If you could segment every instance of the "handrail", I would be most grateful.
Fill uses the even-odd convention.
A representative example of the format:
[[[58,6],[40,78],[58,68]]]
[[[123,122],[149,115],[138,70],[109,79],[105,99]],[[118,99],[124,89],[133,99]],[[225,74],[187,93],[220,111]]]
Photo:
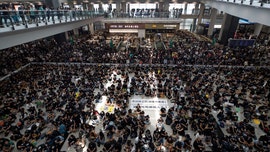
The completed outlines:
[[[36,26],[39,26],[39,23],[45,23],[45,25],[49,24],[49,23],[53,24],[58,23],[75,21],[80,20],[89,19],[99,17],[104,15],[103,12],[86,11],[62,10],[46,10],[42,11],[36,10],[22,10],[18,11],[12,10],[11,11],[7,10],[0,10],[0,31],[1,29],[2,28],[9,27],[13,30],[15,30],[15,27],[19,25],[24,25],[26,29],[27,28],[28,28],[30,24],[36,24]]]

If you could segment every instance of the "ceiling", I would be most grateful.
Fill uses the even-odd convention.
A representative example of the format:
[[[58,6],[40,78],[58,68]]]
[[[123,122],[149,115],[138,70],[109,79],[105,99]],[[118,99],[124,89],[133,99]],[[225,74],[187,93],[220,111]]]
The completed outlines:
[[[81,3],[85,2],[88,3],[107,3],[105,4],[112,3],[122,2],[133,3],[156,3],[161,2],[178,3],[182,3],[187,2],[189,3],[198,2],[201,0],[58,0],[59,2],[63,2],[74,3],[72,2]],[[1,0],[1,3],[17,3],[34,2],[43,2],[45,3],[49,1],[58,1],[56,0]]]

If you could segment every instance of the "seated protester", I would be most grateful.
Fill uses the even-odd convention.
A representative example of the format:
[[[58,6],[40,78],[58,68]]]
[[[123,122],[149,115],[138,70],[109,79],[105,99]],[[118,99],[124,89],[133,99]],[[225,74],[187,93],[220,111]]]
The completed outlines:
[[[74,135],[70,135],[68,139],[68,145],[69,147],[75,144],[77,141],[76,137]]]
[[[173,149],[173,146],[174,140],[172,136],[168,136],[166,139],[165,143],[165,147],[170,151],[174,150]]]
[[[150,123],[150,119],[149,115],[146,115],[144,121],[145,126],[146,125],[150,125],[151,121]]]
[[[152,137],[151,133],[149,129],[148,128],[145,132],[145,142],[148,143],[152,142]]]
[[[23,151],[31,151],[29,150],[33,149],[33,145],[23,137],[21,140],[18,140],[17,145],[17,149]]]
[[[158,143],[155,144],[155,148],[154,152],[166,152],[167,150],[165,146],[162,145],[164,144]]]
[[[249,136],[244,134],[244,136],[242,136],[239,138],[238,139],[239,143],[240,143],[245,146],[246,146],[250,149],[252,149],[254,145],[253,139]]]
[[[2,149],[3,152],[11,152],[13,148],[11,145],[10,141],[6,140],[7,141],[4,141]]]
[[[131,126],[130,134],[130,138],[136,138],[138,134],[138,128],[132,127]]]
[[[268,125],[267,127],[267,121],[261,121],[261,124],[260,122],[259,126],[263,131],[269,135],[270,134],[270,130]]]
[[[105,136],[103,132],[102,131],[101,129],[96,139],[97,143],[97,145],[99,148],[102,143],[102,146],[105,142]]]
[[[98,136],[95,132],[94,130],[90,132],[90,135],[88,139],[90,140],[88,141],[96,141],[96,140]]]
[[[54,141],[54,144],[52,145],[54,145],[56,150],[59,151],[60,151],[61,148],[65,139],[65,138],[61,136],[57,136]]]
[[[95,142],[94,141],[90,141],[88,145],[88,147],[87,152],[97,152],[97,146]]]
[[[110,139],[109,138],[107,142],[105,142],[103,150],[105,151],[109,151],[108,152],[113,150],[114,146],[116,142],[117,141],[113,138]]]
[[[167,113],[165,121],[166,125],[171,125],[171,124],[173,121],[173,117],[174,115],[173,110],[171,107],[168,111],[168,113]]]
[[[204,151],[205,150],[205,146],[204,146],[200,137],[197,137],[194,142],[193,145],[194,149],[197,151]]]
[[[12,126],[12,130],[11,128],[12,132],[12,136],[11,134],[10,139],[16,141],[22,138],[22,134],[20,132],[19,128],[16,126]]]
[[[141,107],[140,104],[137,104],[135,112],[138,113],[142,112],[141,111]]]
[[[131,152],[133,147],[133,145],[131,141],[132,140],[127,140],[127,142],[124,147],[124,152]]]
[[[179,136],[179,139],[175,142],[174,146],[174,150],[177,151],[182,151],[182,150],[184,143],[184,138],[181,136]]]
[[[86,141],[85,137],[80,137],[82,138],[78,138],[76,144],[77,149],[81,149],[85,147],[86,143]]]
[[[116,152],[120,152],[122,148],[122,144],[120,142],[116,142],[114,145],[113,150],[111,151]]]
[[[39,146],[34,148],[33,151],[33,152],[37,152],[48,151],[48,149],[47,145],[43,144],[39,145]]]
[[[162,117],[166,117],[167,113],[166,114],[166,110],[163,106],[160,110],[160,116]]]

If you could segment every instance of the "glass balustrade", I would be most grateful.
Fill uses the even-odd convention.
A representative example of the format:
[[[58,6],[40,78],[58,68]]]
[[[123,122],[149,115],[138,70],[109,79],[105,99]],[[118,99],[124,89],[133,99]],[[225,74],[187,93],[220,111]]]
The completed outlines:
[[[92,11],[76,11],[68,10],[58,11],[54,10],[46,11],[32,11],[28,10],[20,11],[12,11],[0,10],[0,32],[10,31],[15,30],[40,26],[44,26],[49,25],[70,22],[80,20],[89,19],[99,17],[104,17],[104,19],[114,19],[112,20],[124,18],[128,19],[128,18],[133,20],[136,19],[148,18],[165,19],[176,19],[180,18],[184,15],[191,18],[200,14],[199,10],[192,10],[189,14],[185,13],[182,9],[173,9],[175,10],[165,12],[149,11],[143,11],[137,12],[139,11],[123,12],[111,12],[111,13]],[[205,11],[204,14],[205,17],[210,16],[210,12]]]
[[[12,11],[0,10],[0,32],[6,31],[2,29],[6,28],[9,29],[14,30],[22,28],[29,28],[39,26],[49,25],[61,23],[70,22],[80,20],[89,19],[102,16],[105,14],[103,13],[88,11],[53,11],[55,10],[47,11]]]

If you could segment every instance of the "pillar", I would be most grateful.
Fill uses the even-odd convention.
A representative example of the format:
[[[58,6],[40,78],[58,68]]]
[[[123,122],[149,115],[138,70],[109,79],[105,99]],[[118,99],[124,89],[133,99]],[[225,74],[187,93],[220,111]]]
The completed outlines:
[[[202,3],[201,2],[200,7],[198,19],[197,25],[200,24],[201,24],[202,18],[204,14],[205,5],[206,4]]]
[[[145,32],[146,34],[145,29],[139,29],[138,32],[138,37],[141,38],[145,38]]]
[[[73,29],[73,32],[75,36],[78,36],[79,34],[79,30],[80,29],[77,28]]]
[[[88,7],[89,11],[95,11],[94,4],[93,3],[89,3]]]
[[[165,11],[169,11],[169,1],[165,1],[163,7],[162,11],[165,12]]]
[[[91,34],[94,34],[95,33],[94,29],[94,25],[95,24],[91,23],[87,26],[89,26],[89,30]]]
[[[263,24],[256,23],[254,27],[254,31],[253,35],[258,36],[259,36],[263,26]]]
[[[229,38],[233,38],[238,26],[239,21],[239,17],[233,16],[229,14],[225,13],[223,19],[223,21],[222,26],[220,31],[219,36],[220,43],[226,45],[228,44],[228,40]]]
[[[216,23],[217,9],[215,8],[211,8],[210,22],[209,25],[208,30],[208,34],[207,32],[208,37],[211,37],[213,33],[214,29],[215,21]]]
[[[185,3],[184,8],[184,13],[182,14],[187,14],[187,11],[188,3]]]
[[[121,2],[121,7],[120,11],[122,9],[123,12],[127,12],[126,2]]]
[[[99,4],[98,11],[100,13],[102,13],[104,11],[102,5],[101,1]]]
[[[194,32],[196,28],[197,24],[196,25],[197,19],[198,18],[194,18],[193,21],[192,33],[193,32]],[[196,3],[195,6],[194,14],[197,15],[198,13],[199,7],[199,3]]]
[[[66,41],[67,40],[69,39],[69,31],[66,31],[65,34]]]
[[[121,2],[120,1],[116,1],[116,9],[117,11],[121,10]]]
[[[163,10],[164,6],[164,2],[158,2],[160,3],[156,4],[156,9]]]
[[[130,13],[130,3],[127,3],[127,7],[126,12],[129,13]]]

